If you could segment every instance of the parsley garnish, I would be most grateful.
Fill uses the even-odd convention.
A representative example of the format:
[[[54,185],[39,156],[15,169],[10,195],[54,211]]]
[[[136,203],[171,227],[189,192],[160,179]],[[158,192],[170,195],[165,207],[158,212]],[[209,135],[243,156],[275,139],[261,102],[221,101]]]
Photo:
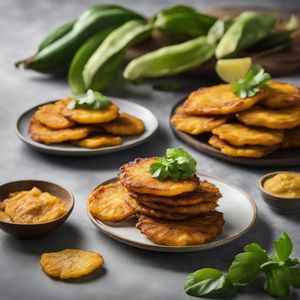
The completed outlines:
[[[260,88],[267,87],[267,81],[271,78],[270,74],[265,72],[265,71],[260,65],[254,64],[253,64],[251,68],[246,75],[245,78],[239,80],[235,83],[233,84],[232,88],[232,92],[238,97],[243,99],[248,97],[252,97],[258,93],[260,89]]]
[[[89,89],[86,95],[78,99],[74,99],[69,103],[67,108],[70,110],[77,108],[88,110],[100,110],[104,109],[112,104],[111,100],[99,92]]]
[[[154,162],[150,167],[150,172],[152,175],[152,177],[158,178],[161,182],[169,178],[178,181],[187,179],[191,177],[195,174],[196,168],[196,161],[186,152],[181,148],[167,148],[165,157],[157,157]]]

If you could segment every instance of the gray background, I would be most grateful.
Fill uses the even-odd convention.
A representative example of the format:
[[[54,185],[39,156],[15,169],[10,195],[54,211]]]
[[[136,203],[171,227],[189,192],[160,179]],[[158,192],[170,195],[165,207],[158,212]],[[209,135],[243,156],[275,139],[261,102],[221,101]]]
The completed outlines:
[[[33,53],[44,35],[58,25],[77,16],[89,5],[98,1],[82,1],[0,0],[0,78],[1,94],[0,125],[0,183],[18,179],[42,179],[57,182],[72,190],[76,198],[75,208],[69,220],[56,231],[44,238],[33,240],[19,240],[0,232],[0,300],[29,299],[33,300],[72,299],[102,299],[106,300],[119,299],[137,300],[150,299],[193,299],[183,293],[182,286],[187,275],[198,268],[209,266],[225,270],[236,253],[242,250],[245,244],[255,241],[260,243],[267,248],[271,248],[271,241],[283,231],[287,231],[293,239],[295,247],[294,255],[300,257],[299,217],[293,216],[281,216],[274,213],[265,205],[261,198],[258,187],[258,180],[261,175],[273,169],[262,169],[233,165],[201,154],[186,146],[185,147],[197,159],[200,170],[232,181],[251,195],[257,204],[259,212],[257,221],[253,229],[243,237],[229,244],[213,250],[189,254],[172,254],[158,253],[136,249],[113,240],[96,230],[87,217],[86,208],[86,201],[88,193],[101,182],[114,176],[120,166],[138,156],[161,155],[168,146],[182,146],[182,143],[174,138],[168,125],[168,116],[172,106],[184,94],[174,93],[165,93],[152,90],[150,82],[134,86],[119,79],[113,82],[107,94],[136,102],[152,110],[160,122],[160,129],[150,141],[136,148],[115,154],[91,158],[79,158],[57,157],[39,153],[29,148],[18,140],[14,132],[16,119],[23,111],[48,99],[56,99],[70,94],[70,90],[64,78],[53,78],[32,72],[17,70],[12,66],[15,61]],[[105,257],[105,267],[95,278],[66,283],[50,279],[40,270],[39,261],[41,253],[57,250],[64,248],[81,248],[100,252]],[[128,1],[110,1],[123,4],[150,15],[159,9],[178,2],[169,0],[157,1]],[[250,287],[243,289],[236,299],[269,299],[263,292],[262,282],[257,282]],[[249,1],[220,1],[181,1],[198,7],[219,6],[249,5]],[[300,8],[300,1],[265,1],[250,1],[254,5],[282,8]],[[200,80],[184,80],[186,89],[204,85]],[[300,85],[300,74],[292,77],[283,79]],[[299,291],[293,294],[290,299],[298,299]]]

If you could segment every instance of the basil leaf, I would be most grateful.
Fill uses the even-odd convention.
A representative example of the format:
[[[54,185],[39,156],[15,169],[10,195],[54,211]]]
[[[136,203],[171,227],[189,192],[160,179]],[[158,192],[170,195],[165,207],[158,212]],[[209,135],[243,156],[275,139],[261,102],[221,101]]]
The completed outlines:
[[[266,291],[271,295],[277,297],[288,297],[290,294],[290,286],[292,282],[291,277],[291,273],[289,268],[285,266],[276,266],[267,271],[266,273],[265,271],[266,279],[264,286],[265,291]]]
[[[279,259],[284,261],[288,259],[291,253],[292,253],[293,247],[291,240],[287,233],[283,232],[279,238],[279,239],[273,242],[276,252],[276,254]]]
[[[233,284],[241,286],[246,285],[255,280],[261,271],[260,267],[264,263],[269,259],[265,250],[261,248],[258,244],[254,243],[246,246],[243,253],[238,254],[235,258],[230,267],[228,273],[228,275]]]
[[[291,278],[291,282],[294,287],[299,288],[300,288],[300,269],[299,267],[297,268],[290,268]]]
[[[201,297],[205,296],[206,297],[214,297],[226,294],[233,289],[233,287],[227,275],[225,275],[217,269],[209,268],[203,268],[189,275],[184,285],[184,289],[187,294],[192,296]]]

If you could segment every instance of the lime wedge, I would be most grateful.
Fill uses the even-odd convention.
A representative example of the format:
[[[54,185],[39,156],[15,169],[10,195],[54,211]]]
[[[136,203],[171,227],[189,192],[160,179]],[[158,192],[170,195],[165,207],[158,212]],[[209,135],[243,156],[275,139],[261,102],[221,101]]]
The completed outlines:
[[[245,77],[245,76],[249,70],[252,64],[252,61],[250,57],[244,57],[246,58],[226,59],[221,59],[217,61],[216,66],[216,71],[219,77],[225,82],[232,83],[230,82],[235,82],[240,79]]]

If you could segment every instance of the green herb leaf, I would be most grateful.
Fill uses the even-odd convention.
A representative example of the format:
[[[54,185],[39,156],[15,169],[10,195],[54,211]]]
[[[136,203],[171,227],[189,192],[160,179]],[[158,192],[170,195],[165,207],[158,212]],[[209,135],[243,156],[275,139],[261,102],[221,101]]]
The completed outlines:
[[[75,99],[69,103],[67,109],[72,110],[78,108],[88,110],[101,110],[106,108],[112,104],[112,101],[108,98],[99,92],[91,90],[88,90],[86,95],[78,99]]]
[[[187,179],[191,177],[195,174],[196,170],[196,162],[187,152],[180,148],[168,148],[166,151],[166,157],[157,157],[154,162],[150,167],[150,173],[153,175],[151,176],[157,178],[162,181],[163,181],[169,178],[176,180],[183,180]]]
[[[300,269],[299,267],[297,268],[290,268],[291,278],[291,282],[294,287],[299,288],[300,288]]]
[[[230,281],[226,275],[216,269],[210,268],[203,268],[189,275],[184,285],[184,289],[187,294],[192,296],[201,297],[205,296],[206,297],[214,297],[228,293],[233,287]]]
[[[249,97],[252,97],[258,93],[260,89],[267,86],[267,82],[271,77],[269,73],[266,73],[264,69],[259,65],[254,64],[243,79],[238,80],[237,82],[233,84],[232,88],[232,92],[238,97],[242,99]]]
[[[255,280],[261,271],[260,267],[264,263],[268,261],[268,257],[266,251],[257,244],[253,243],[248,245],[244,248],[245,252],[241,253],[236,256],[229,269],[228,274],[230,279],[234,285],[239,285],[241,286],[246,285]]]
[[[276,252],[277,256],[279,259],[284,261],[287,260],[292,252],[293,248],[292,242],[290,238],[287,233],[283,232],[279,238],[279,239],[273,242]]]

